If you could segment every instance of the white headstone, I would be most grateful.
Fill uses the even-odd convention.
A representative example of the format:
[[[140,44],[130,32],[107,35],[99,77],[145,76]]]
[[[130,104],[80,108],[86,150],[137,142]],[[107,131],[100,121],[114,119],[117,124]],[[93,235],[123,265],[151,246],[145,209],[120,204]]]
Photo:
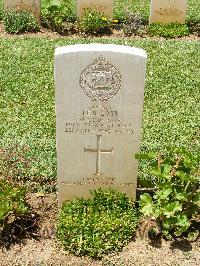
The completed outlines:
[[[85,11],[89,9],[91,10],[95,10],[100,12],[109,17],[112,17],[113,13],[113,0],[77,0],[77,7],[78,15],[79,17],[83,15]]]
[[[38,21],[40,21],[41,3],[41,1],[39,0],[4,0],[4,9],[7,10],[11,9],[16,10],[23,10],[27,11],[31,13],[35,16]]]
[[[103,44],[88,44],[84,45],[75,45],[57,48],[55,52],[55,74],[56,96],[57,140],[58,179],[59,187],[59,203],[78,197],[88,197],[91,193],[88,191],[101,187],[106,188],[111,187],[124,192],[131,198],[135,200],[138,166],[137,162],[134,158],[134,154],[139,151],[140,143],[140,136],[143,106],[144,88],[146,64],[146,52],[141,49],[126,46]]]
[[[183,23],[184,25],[185,21],[187,8],[187,0],[151,0],[150,22],[150,24],[155,23],[169,24],[170,23]]]

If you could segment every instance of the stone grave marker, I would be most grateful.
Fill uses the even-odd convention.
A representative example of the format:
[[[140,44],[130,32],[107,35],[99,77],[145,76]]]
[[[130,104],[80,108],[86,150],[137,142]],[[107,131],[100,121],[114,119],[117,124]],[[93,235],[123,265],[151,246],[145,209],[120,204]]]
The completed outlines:
[[[41,1],[39,0],[4,0],[4,9],[7,10],[11,9],[16,10],[25,10],[33,14],[38,21],[40,21],[41,3]]]
[[[179,23],[183,24],[185,23],[187,7],[187,0],[151,0],[150,20],[150,24],[155,23],[169,24],[170,23]]]
[[[140,143],[140,136],[143,106],[144,88],[146,65],[146,52],[141,49],[124,46],[108,44],[88,44],[84,45],[75,45],[57,48],[55,52],[55,70],[57,133],[57,152],[59,195],[59,205],[65,200],[69,200],[78,197],[89,197],[90,191],[100,187],[105,188],[111,187],[124,192],[131,198],[135,200],[138,167],[137,160],[134,159],[134,154],[139,151]]]
[[[83,15],[85,11],[85,10],[90,9],[95,10],[101,12],[105,15],[109,17],[112,17],[113,13],[113,0],[77,0],[77,9],[78,15],[79,17]]]

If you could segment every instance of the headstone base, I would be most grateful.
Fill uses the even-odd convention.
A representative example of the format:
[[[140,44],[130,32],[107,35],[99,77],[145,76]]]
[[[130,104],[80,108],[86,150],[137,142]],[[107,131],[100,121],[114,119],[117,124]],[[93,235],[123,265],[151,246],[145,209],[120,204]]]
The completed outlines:
[[[94,175],[89,178],[84,179],[84,177],[81,181],[77,182],[68,182],[60,180],[59,181],[59,187],[58,196],[59,206],[61,206],[67,194],[67,200],[71,200],[75,199],[78,194],[78,197],[90,198],[91,197],[91,193],[89,192],[99,188],[106,189],[110,188],[118,191],[123,192],[131,199],[135,201],[136,196],[136,192],[135,188],[137,187],[136,180],[134,178],[133,182],[121,183],[116,181],[115,178],[105,177],[98,177]]]

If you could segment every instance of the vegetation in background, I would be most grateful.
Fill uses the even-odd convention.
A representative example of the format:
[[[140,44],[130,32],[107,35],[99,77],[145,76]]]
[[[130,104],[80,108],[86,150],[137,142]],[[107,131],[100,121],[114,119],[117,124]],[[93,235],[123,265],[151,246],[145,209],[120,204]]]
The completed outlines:
[[[190,20],[187,24],[189,28],[190,32],[190,33],[197,34],[195,35],[200,36],[200,20]]]
[[[23,187],[19,187],[12,185],[9,181],[2,179],[0,179],[0,233],[11,224],[15,222],[19,219],[23,217],[24,215],[28,214],[29,210],[28,206],[25,199],[25,190]]]
[[[74,1],[70,0],[55,0],[53,1],[47,0],[42,2],[42,25],[46,27],[56,31],[60,33],[66,34],[69,33],[73,33],[75,30],[76,24],[75,26],[76,16],[76,5]]]
[[[114,18],[119,20],[120,22],[124,22],[125,17],[126,19],[126,14],[129,13],[135,13],[140,15],[144,20],[148,21],[149,17],[150,4],[150,0],[142,0],[144,1],[138,0],[116,0],[114,6]]]
[[[139,14],[147,21],[149,20],[150,8],[150,0],[116,0],[114,6],[114,16],[115,18],[120,20],[120,17],[123,21],[124,15],[126,12],[130,12]],[[187,14],[186,18],[187,22],[193,20],[195,20],[200,21],[200,11],[199,13],[200,7],[200,1],[194,0],[188,0],[188,5]]]
[[[108,33],[110,29],[112,24],[110,19],[105,16],[104,15],[103,13],[95,11],[89,10],[88,9],[80,19],[79,22],[81,32],[83,32],[87,34],[95,34],[104,33]]]
[[[3,11],[3,5],[1,5],[1,0],[0,3],[0,23],[3,18],[4,9]]]
[[[61,34],[72,34],[78,32],[76,0],[41,0],[42,12],[42,26],[49,28]],[[124,28],[125,35],[129,36],[134,34],[143,32],[143,28],[138,19],[144,21],[146,25],[148,24],[150,8],[150,0],[115,0],[114,7],[113,20],[118,22],[118,26]],[[186,24],[181,26],[175,26],[177,27],[159,25],[150,27],[149,32],[147,27],[145,27],[145,34],[151,34],[170,38],[188,35],[190,32],[199,35],[200,12],[198,12],[200,8],[200,1],[188,0],[188,6]],[[112,23],[109,23],[110,19],[107,19],[107,23],[97,18],[97,16],[93,14],[88,17],[83,24],[87,24],[87,26],[79,27],[83,32],[86,28],[87,33],[92,34],[96,34],[97,31],[101,32],[110,31],[112,27]],[[2,1],[0,0],[0,20],[3,15]],[[126,15],[132,13],[131,17]],[[17,31],[12,30],[12,34]],[[94,27],[94,33],[92,31]]]
[[[118,0],[114,1],[114,19],[116,19],[120,20],[121,17],[123,21],[124,14],[128,12],[126,11],[140,14],[146,20],[150,19],[149,18],[150,8],[150,0]],[[199,13],[200,7],[200,1],[194,0],[188,0],[187,21],[195,20],[196,21],[200,21],[200,11]],[[57,4],[63,1],[63,5],[67,6],[68,5],[73,6],[73,13],[76,9],[76,0],[41,0],[42,10],[46,8],[48,6],[46,5]],[[0,5],[2,8],[2,0],[0,0]]]
[[[13,182],[14,181],[25,181],[26,177],[26,172],[28,171],[29,167],[29,162],[26,157],[26,154],[28,147],[22,147],[15,145],[16,146],[11,146],[0,150],[0,161],[5,163],[1,163],[0,166],[0,175],[3,176],[8,179],[12,177]]]
[[[172,38],[186,36],[189,34],[189,29],[187,25],[183,24],[174,23],[170,24],[158,24],[154,23],[156,24],[152,24],[148,27],[148,31],[151,36],[159,36],[167,38]]]
[[[127,13],[126,15],[126,19],[124,23],[123,24],[123,31],[126,36],[130,36],[136,34],[141,34],[143,29],[146,22],[141,16],[135,13]]]
[[[27,32],[36,32],[40,30],[39,24],[38,23],[35,17],[30,13],[26,11],[13,11],[9,10],[11,11],[6,11],[3,16],[3,20],[5,31],[8,33],[18,33],[16,34]]]
[[[150,174],[154,180],[156,190],[153,196],[147,193],[143,194],[140,198],[141,213],[145,216],[155,218],[160,225],[161,223],[161,228],[163,235],[169,239],[185,236],[189,240],[194,241],[200,233],[197,227],[197,216],[200,212],[200,155],[195,155],[191,152],[180,148],[174,151],[170,151],[167,156],[163,157],[159,151],[158,155],[151,153],[138,154],[135,158],[149,161],[148,166]],[[196,221],[196,227],[194,226]]]
[[[57,227],[57,235],[66,249],[67,250],[76,255],[88,255],[94,258],[101,258],[103,254],[113,251],[118,251],[129,242],[133,239],[138,220],[137,216],[137,212],[132,203],[124,193],[117,192],[113,190],[102,190],[100,189],[92,192],[93,199],[85,199],[83,198],[64,202],[59,215],[59,219]]]

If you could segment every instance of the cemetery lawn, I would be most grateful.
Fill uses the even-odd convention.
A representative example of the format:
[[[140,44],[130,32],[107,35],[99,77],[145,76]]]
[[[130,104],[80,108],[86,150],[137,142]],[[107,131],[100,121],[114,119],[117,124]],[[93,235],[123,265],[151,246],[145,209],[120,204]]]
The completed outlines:
[[[19,243],[12,245],[10,249],[0,249],[0,266],[19,265],[79,265],[106,266],[113,265],[118,266],[127,265],[198,265],[200,250],[199,241],[193,243],[162,241],[162,247],[159,241],[149,244],[138,239],[127,246],[121,253],[105,256],[102,261],[93,261],[87,258],[78,258],[71,255],[66,255],[55,238],[54,227],[56,223],[57,215],[56,178],[55,93],[53,69],[54,57],[54,51],[56,47],[78,43],[113,43],[134,46],[146,49],[148,56],[147,74],[145,86],[145,96],[141,147],[142,151],[163,149],[169,146],[182,146],[193,149],[194,153],[199,153],[200,97],[200,41],[167,40],[101,39],[57,38],[45,38],[22,36],[18,37],[0,39],[0,133],[0,176],[11,178],[16,181],[25,184],[28,190],[29,203],[40,216],[38,237],[22,239]],[[148,180],[145,170],[145,165],[140,165],[140,184],[146,185]]]
[[[33,191],[43,190],[50,191],[55,190],[56,172],[55,109],[53,63],[54,59],[53,55],[56,47],[70,44],[96,42],[122,44],[144,48],[148,55],[148,62],[146,83],[141,147],[142,151],[163,149],[169,146],[179,146],[190,147],[198,154],[200,145],[198,139],[200,120],[200,42],[196,41],[166,40],[160,41],[149,40],[97,39],[76,39],[64,38],[56,39],[22,37],[18,38],[1,38],[0,43],[1,52],[0,57],[0,125],[0,171],[2,175],[24,183]],[[145,166],[141,165],[140,183],[146,183]]]

